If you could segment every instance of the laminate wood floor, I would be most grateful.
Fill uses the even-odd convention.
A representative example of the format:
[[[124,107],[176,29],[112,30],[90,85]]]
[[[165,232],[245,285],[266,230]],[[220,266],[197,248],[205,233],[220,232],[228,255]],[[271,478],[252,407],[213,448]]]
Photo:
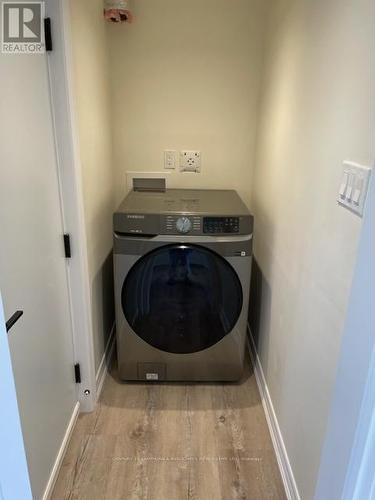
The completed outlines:
[[[80,415],[52,495],[52,500],[256,500],[286,499],[284,491],[254,376],[249,366],[240,384],[185,384],[167,383],[161,384],[123,383],[118,380],[115,367],[107,378],[98,407],[94,413]]]

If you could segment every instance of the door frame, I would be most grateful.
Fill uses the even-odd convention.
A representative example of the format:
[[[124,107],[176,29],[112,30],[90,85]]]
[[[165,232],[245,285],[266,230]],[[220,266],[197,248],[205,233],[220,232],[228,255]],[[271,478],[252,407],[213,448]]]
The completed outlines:
[[[315,493],[315,500],[323,498],[336,498],[342,500],[360,500],[364,498],[373,499],[375,483],[375,364],[375,339],[374,335],[375,321],[375,311],[373,300],[375,293],[375,167],[373,167],[362,227],[346,318],[336,380],[334,388],[328,424],[323,448],[317,485]]]
[[[56,156],[64,232],[71,236],[72,257],[66,261],[67,277],[69,293],[73,339],[74,363],[80,363],[81,383],[77,385],[77,397],[82,412],[94,411],[97,399],[96,376],[95,371],[90,284],[89,275],[87,245],[85,226],[82,181],[82,175],[73,87],[73,62],[70,26],[69,0],[48,0],[45,5],[47,17],[51,17],[53,45],[53,50],[47,54],[47,59],[50,89],[50,96],[56,151]]]
[[[366,384],[365,393],[355,437],[354,445],[344,486],[344,491],[342,500],[357,500],[368,499],[374,500],[375,496],[375,347],[372,353],[370,364],[370,372]]]
[[[374,307],[375,285],[375,167],[374,163],[366,206],[366,211],[361,236],[348,316],[348,333],[355,343],[361,341],[361,348],[357,348],[354,354],[358,354],[358,363],[361,368],[357,367],[356,373],[351,376],[354,381],[353,390],[359,394],[357,413],[358,417],[354,427],[353,440],[343,491],[342,500],[375,499],[375,335],[375,311]],[[348,345],[352,353],[353,345],[349,345],[349,341],[347,338],[342,351]],[[351,406],[354,400],[350,400]]]

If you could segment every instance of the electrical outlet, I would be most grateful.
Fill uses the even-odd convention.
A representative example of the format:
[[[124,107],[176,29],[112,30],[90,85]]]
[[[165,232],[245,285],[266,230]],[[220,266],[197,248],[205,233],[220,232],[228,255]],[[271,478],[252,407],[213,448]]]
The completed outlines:
[[[173,150],[165,150],[164,153],[164,168],[167,169],[174,169],[176,168],[177,160],[177,151]]]
[[[191,172],[200,173],[201,169],[201,155],[200,151],[189,151],[185,150],[180,152],[180,168],[181,172]]]

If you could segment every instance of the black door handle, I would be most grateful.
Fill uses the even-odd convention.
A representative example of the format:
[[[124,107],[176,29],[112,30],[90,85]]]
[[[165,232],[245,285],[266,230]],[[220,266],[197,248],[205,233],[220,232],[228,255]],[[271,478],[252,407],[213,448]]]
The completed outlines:
[[[8,332],[21,317],[23,315],[23,311],[16,311],[6,323],[6,331]]]

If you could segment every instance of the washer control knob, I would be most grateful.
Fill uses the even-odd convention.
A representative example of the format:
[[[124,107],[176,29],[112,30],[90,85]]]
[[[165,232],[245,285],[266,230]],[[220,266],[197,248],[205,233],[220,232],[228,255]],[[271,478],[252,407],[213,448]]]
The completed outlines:
[[[184,234],[188,233],[191,229],[192,228],[192,224],[189,218],[187,217],[181,217],[177,219],[176,223],[176,227],[177,231]]]

